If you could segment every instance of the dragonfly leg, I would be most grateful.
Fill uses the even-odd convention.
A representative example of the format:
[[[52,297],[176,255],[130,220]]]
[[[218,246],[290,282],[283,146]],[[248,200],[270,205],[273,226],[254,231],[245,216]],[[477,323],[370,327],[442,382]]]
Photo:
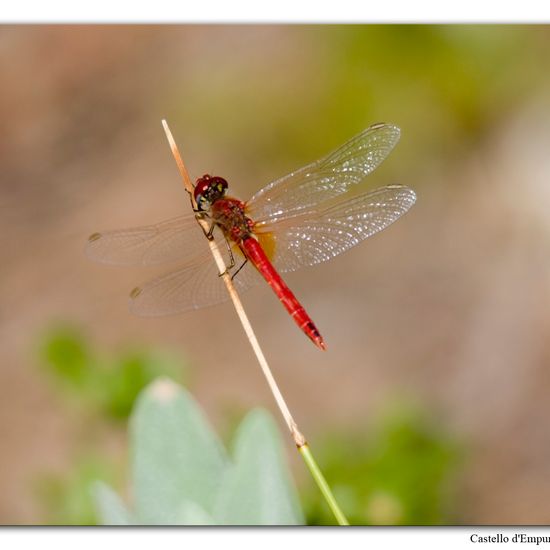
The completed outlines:
[[[209,240],[213,240],[213,232],[215,228],[216,224],[213,220],[208,230],[205,230],[202,224],[200,222],[199,224],[205,236]],[[207,221],[209,218],[208,214],[202,211],[194,210],[197,220],[203,220]]]
[[[235,261],[233,253],[231,247],[231,245],[226,237],[224,235],[224,239],[228,250],[230,261],[230,265],[225,267],[227,268],[223,272],[218,274],[219,277],[221,277],[229,273],[229,272],[235,265]],[[233,278],[234,274],[232,277]]]
[[[210,240],[214,239],[213,238],[213,232],[216,224],[213,222],[207,232],[205,232],[206,237]]]
[[[248,258],[245,258],[243,262],[240,266],[231,276],[231,280],[233,280],[236,276],[248,262]]]

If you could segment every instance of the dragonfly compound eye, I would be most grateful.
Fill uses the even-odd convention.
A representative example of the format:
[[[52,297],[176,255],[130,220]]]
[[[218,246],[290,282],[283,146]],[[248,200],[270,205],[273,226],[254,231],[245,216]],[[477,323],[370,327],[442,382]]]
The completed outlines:
[[[228,182],[223,178],[219,177],[215,176],[217,177],[212,177],[211,182],[211,187],[215,188],[215,191],[220,194],[220,197],[224,195],[228,187]]]
[[[204,210],[208,209],[215,201],[223,197],[229,184],[224,178],[218,177],[212,177],[207,174],[197,180],[194,192],[195,200],[199,209]]]

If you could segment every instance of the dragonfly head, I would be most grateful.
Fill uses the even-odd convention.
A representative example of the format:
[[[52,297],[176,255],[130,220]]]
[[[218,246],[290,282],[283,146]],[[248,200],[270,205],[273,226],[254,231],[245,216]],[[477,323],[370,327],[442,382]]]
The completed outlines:
[[[228,182],[223,178],[216,176],[211,176],[206,174],[197,179],[194,191],[194,197],[199,210],[206,210],[216,201],[224,196],[228,186]]]

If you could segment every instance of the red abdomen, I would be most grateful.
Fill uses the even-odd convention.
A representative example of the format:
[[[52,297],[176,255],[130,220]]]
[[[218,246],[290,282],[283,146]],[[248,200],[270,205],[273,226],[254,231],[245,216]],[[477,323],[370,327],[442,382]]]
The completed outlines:
[[[245,255],[254,265],[272,288],[286,309],[300,328],[320,349],[325,350],[326,348],[322,337],[309,316],[303,307],[282,279],[271,263],[258,241],[252,237],[247,237],[241,241],[240,245]]]

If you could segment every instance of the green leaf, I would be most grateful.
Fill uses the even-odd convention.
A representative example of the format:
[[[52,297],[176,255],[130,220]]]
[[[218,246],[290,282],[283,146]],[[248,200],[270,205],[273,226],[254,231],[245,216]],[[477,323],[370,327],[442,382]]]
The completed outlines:
[[[296,492],[285,463],[283,449],[277,428],[267,412],[260,410],[253,411],[243,421],[236,433],[234,460],[229,460],[223,447],[190,394],[168,379],[158,379],[141,394],[131,418],[130,428],[132,441],[134,517],[128,512],[116,494],[106,484],[96,484],[94,495],[98,514],[104,524],[189,525],[291,525],[304,522]]]
[[[194,502],[208,514],[212,510],[228,461],[225,451],[194,400],[188,392],[168,379],[163,378],[157,380],[141,394],[131,421],[131,432],[135,505],[137,517],[141,524],[175,524],[180,518],[180,510],[185,500]]]
[[[206,526],[207,525],[216,525],[215,520],[204,509],[194,502],[185,500],[180,507],[179,512],[174,523],[180,525]]]
[[[136,523],[117,494],[106,484],[102,482],[96,482],[92,489],[92,496],[95,502],[96,512],[100,522],[103,525],[131,525]]]
[[[284,455],[279,433],[273,421],[267,412],[258,409],[249,413],[239,427],[235,440],[234,464],[228,471],[218,495],[215,511],[215,517],[221,525],[292,525],[304,523],[297,495],[285,464]]]
[[[127,418],[130,414],[137,396],[143,389],[161,375],[170,375],[182,371],[181,362],[174,356],[168,353],[155,352],[144,349],[133,349],[117,356],[108,368],[97,369],[96,383],[93,389],[95,399],[109,416],[118,419]]]
[[[41,361],[51,374],[73,389],[85,386],[89,378],[90,368],[94,360],[91,352],[83,335],[77,328],[66,325],[53,327],[45,336],[39,352]]]

